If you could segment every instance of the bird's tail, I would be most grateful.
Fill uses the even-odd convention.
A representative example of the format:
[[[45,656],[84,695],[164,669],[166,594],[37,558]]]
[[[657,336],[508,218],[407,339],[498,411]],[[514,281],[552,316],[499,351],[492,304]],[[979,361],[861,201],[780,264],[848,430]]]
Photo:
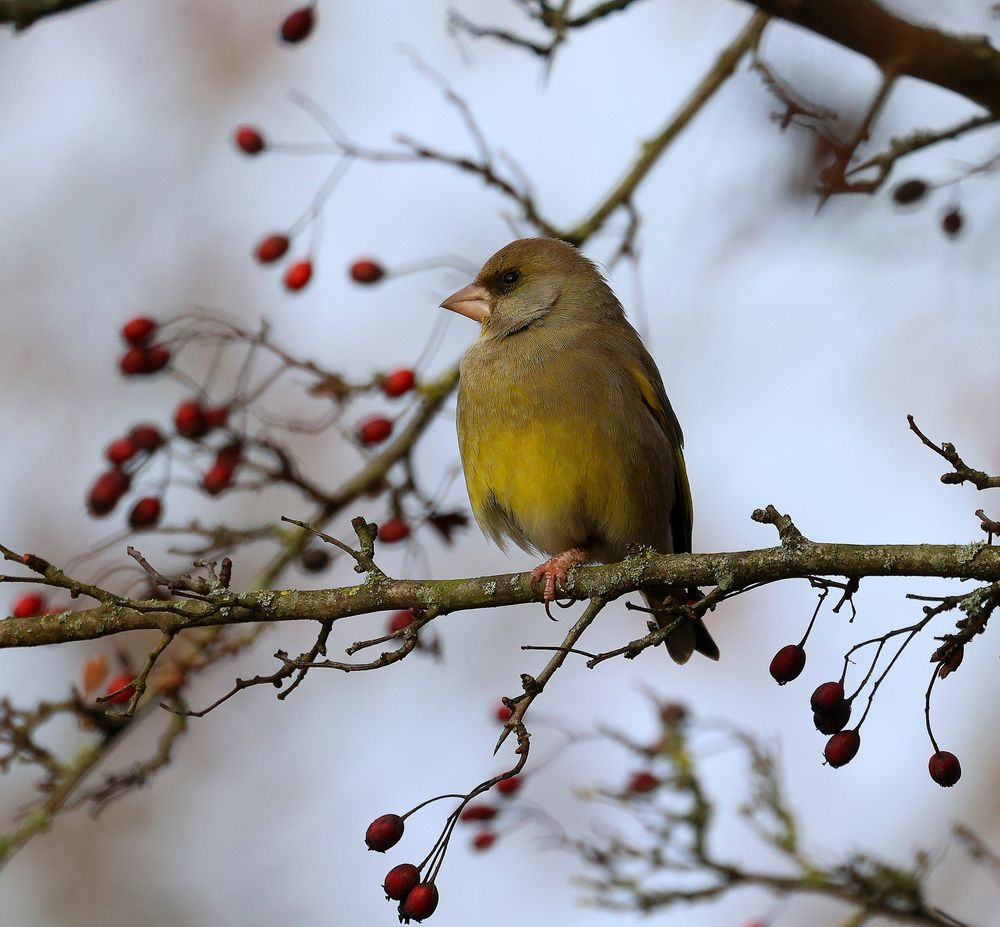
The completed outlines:
[[[695,651],[717,662],[720,656],[719,649],[701,618],[683,618],[681,624],[666,637],[665,644],[672,659],[678,664],[685,664]],[[677,607],[687,601],[692,593],[680,587],[673,586],[642,593],[647,606],[652,610],[656,625],[662,628],[677,621],[678,615]],[[697,597],[701,597],[699,593],[693,592]]]

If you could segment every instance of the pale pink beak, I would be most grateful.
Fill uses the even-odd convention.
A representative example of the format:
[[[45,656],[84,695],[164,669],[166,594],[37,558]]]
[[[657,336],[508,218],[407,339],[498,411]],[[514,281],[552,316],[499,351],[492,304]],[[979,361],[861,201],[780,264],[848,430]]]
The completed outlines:
[[[442,302],[440,306],[481,323],[489,317],[489,294],[485,287],[477,283],[472,283],[457,291]]]

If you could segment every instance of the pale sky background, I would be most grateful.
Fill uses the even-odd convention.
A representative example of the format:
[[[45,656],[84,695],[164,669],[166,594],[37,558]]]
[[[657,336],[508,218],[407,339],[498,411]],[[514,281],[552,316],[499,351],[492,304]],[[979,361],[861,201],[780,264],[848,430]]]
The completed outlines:
[[[456,45],[446,32],[446,3],[321,3],[318,32],[302,47],[280,47],[273,37],[285,4],[117,0],[0,36],[2,413],[7,450],[0,458],[2,542],[63,562],[107,537],[113,525],[87,520],[82,501],[108,441],[139,418],[166,422],[184,388],[168,380],[126,384],[117,374],[118,325],[136,312],[166,317],[203,306],[251,326],[268,317],[280,342],[352,377],[416,360],[438,315],[437,302],[467,279],[459,272],[434,270],[360,290],[345,278],[349,261],[370,254],[392,265],[453,253],[474,267],[511,237],[504,202],[472,179],[435,165],[353,167],[326,207],[314,285],[292,297],[248,256],[259,236],[293,222],[331,166],[325,157],[242,158],[231,148],[231,128],[248,120],[282,141],[322,141],[321,129],[286,99],[292,89],[310,94],[358,141],[382,146],[399,131],[454,152],[472,151],[456,115],[401,51],[406,45],[442,72],[472,106],[490,142],[514,156],[533,180],[544,214],[567,225],[585,214],[686,95],[749,12],[730,0],[653,0],[571,37],[547,83],[531,55],[489,43]],[[818,214],[806,187],[809,138],[769,122],[773,101],[745,67],[679,139],[640,190],[642,261],[638,284],[624,264],[611,278],[627,307],[646,306],[648,340],[686,433],[699,551],[772,545],[776,533],[749,520],[751,510],[772,502],[813,539],[853,542],[965,542],[979,538],[975,507],[997,513],[996,499],[937,482],[944,466],[906,430],[907,412],[936,440],[952,440],[972,466],[1000,470],[997,257],[999,196],[989,175],[941,190],[921,210],[899,213],[888,195],[835,199]],[[344,925],[396,923],[379,885],[392,864],[423,855],[441,817],[424,811],[387,857],[363,852],[367,822],[445,791],[463,790],[497,771],[491,705],[545,658],[519,652],[521,643],[556,644],[567,625],[551,626],[537,607],[456,615],[434,623],[445,647],[443,663],[416,655],[388,671],[344,676],[316,671],[286,703],[257,688],[192,726],[168,770],[94,820],[76,811],[18,855],[0,878],[3,925]],[[807,703],[814,685],[835,676],[850,644],[912,621],[920,611],[904,592],[949,593],[954,583],[866,580],[856,623],[824,613],[801,680],[780,690],[766,673],[772,653],[800,636],[816,599],[803,581],[748,594],[711,617],[723,661],[675,667],[659,652],[589,670],[570,662],[535,707],[579,731],[607,721],[642,736],[654,729],[641,690],[646,685],[779,744],[791,800],[803,813],[804,842],[827,860],[863,847],[905,863],[919,847],[941,854],[952,822],[968,822],[999,849],[995,647],[990,635],[970,647],[961,671],[937,686],[934,717],[940,745],[962,757],[963,781],[947,791],[929,781],[922,708],[933,641],[925,634],[901,660],[875,701],[858,759],[839,772],[823,766]],[[579,907],[574,857],[540,848],[537,828],[521,827],[478,856],[459,833],[442,874],[435,925],[612,924],[624,919]],[[851,118],[876,87],[870,63],[780,23],[766,34],[765,57],[807,95]],[[570,750],[530,782],[525,796],[579,834],[616,818],[573,797],[575,787],[620,784],[634,764],[609,745]],[[20,703],[63,696],[87,655],[112,651],[112,641],[0,655],[0,689]],[[424,553],[384,551],[390,574],[457,576],[528,568],[528,555],[499,553],[471,529],[451,549],[423,537]],[[779,925],[839,923],[831,904],[798,901],[781,908],[748,891],[712,905],[657,914],[656,923],[727,927],[773,913]],[[876,129],[877,144],[917,126],[947,126],[973,110],[944,91],[904,81]],[[932,880],[933,902],[973,924],[987,924],[997,890],[953,848]],[[253,653],[198,680],[194,703],[211,701],[237,676],[272,670],[271,651],[308,646],[310,629],[280,628]],[[995,131],[909,159],[898,175],[944,180],[996,150]],[[1000,39],[985,2],[899,2],[895,10]],[[418,468],[430,490],[458,457],[452,418],[444,414],[419,449]],[[358,463],[332,432],[301,447],[309,472],[333,487]],[[281,493],[237,496],[218,505],[238,525],[308,510]],[[584,639],[588,650],[616,646],[643,629],[617,602]],[[473,338],[473,326],[454,318],[426,372],[443,371]],[[764,865],[770,859],[727,816],[719,854]],[[456,8],[480,22],[521,26],[514,3],[460,0]],[[709,768],[725,808],[739,803],[746,777],[724,757]],[[955,200],[967,214],[966,233],[950,242],[937,229],[941,210]],[[31,787],[20,773],[3,786],[3,830]],[[199,494],[169,496],[170,521],[213,509]],[[342,642],[380,632],[382,615],[344,623]],[[343,565],[320,578],[289,574],[289,585],[341,584],[354,575]],[[533,741],[539,760],[556,752],[562,735],[539,723]],[[275,408],[316,415],[322,407],[289,389]],[[116,757],[119,768],[154,735],[149,728]],[[587,251],[605,260],[616,239],[604,234]],[[381,508],[365,500],[354,507],[377,521]],[[238,580],[249,581],[255,563],[238,560]],[[460,480],[448,498],[466,505]]]

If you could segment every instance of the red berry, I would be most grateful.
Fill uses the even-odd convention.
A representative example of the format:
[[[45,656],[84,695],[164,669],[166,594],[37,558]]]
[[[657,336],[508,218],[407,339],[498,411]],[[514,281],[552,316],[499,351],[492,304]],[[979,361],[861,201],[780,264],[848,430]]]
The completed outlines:
[[[497,720],[504,724],[510,718],[514,712],[501,701],[496,707],[494,714]]]
[[[307,572],[320,572],[326,569],[330,562],[331,558],[329,551],[321,547],[309,547],[301,553],[299,559],[301,567]]]
[[[139,450],[132,441],[127,438],[123,438],[114,441],[105,449],[105,457],[113,464],[120,465],[131,459]]]
[[[404,863],[396,866],[387,873],[383,885],[387,898],[398,901],[404,899],[415,886],[419,883],[420,877],[419,871],[415,865],[408,863]]]
[[[959,760],[953,753],[943,751],[932,754],[928,765],[930,776],[936,783],[944,787],[952,787],[958,782],[961,776],[961,768]]]
[[[496,817],[498,810],[495,806],[485,803],[479,803],[467,806],[460,815],[460,819],[467,822],[472,821],[486,821],[491,820]]]
[[[950,237],[956,237],[962,229],[964,222],[963,214],[957,207],[947,212],[943,217],[941,223],[943,231]]]
[[[402,630],[409,626],[413,621],[413,612],[411,608],[393,613],[390,619],[387,633],[391,634]]]
[[[820,732],[828,735],[836,733],[842,730],[850,720],[852,707],[851,702],[845,700],[837,704],[834,708],[827,710],[818,710],[814,712],[813,717],[815,727]]]
[[[782,686],[798,677],[804,668],[806,660],[806,654],[803,648],[799,645],[790,644],[783,647],[776,653],[771,662],[769,670],[773,678]]]
[[[312,7],[304,7],[290,12],[281,25],[280,38],[287,43],[299,43],[309,36],[315,24],[315,14]]]
[[[227,489],[232,485],[233,477],[233,468],[223,463],[215,463],[204,475],[202,479],[202,488],[210,495],[218,495]]]
[[[860,735],[856,729],[852,729],[833,734],[828,741],[824,751],[824,755],[828,763],[835,768],[843,766],[852,760],[859,750],[860,744]]]
[[[816,688],[811,697],[810,704],[813,711],[827,711],[836,708],[844,699],[845,694],[843,686],[840,682],[831,681],[822,684]]]
[[[124,324],[121,330],[122,336],[126,343],[135,346],[143,346],[148,342],[157,329],[157,324],[154,319],[147,317],[135,317]]]
[[[510,796],[517,792],[521,785],[522,781],[520,777],[516,775],[503,780],[497,783],[496,788],[499,793],[505,796]]]
[[[384,269],[376,262],[370,259],[362,259],[353,263],[350,268],[350,276],[356,282],[362,284],[372,284],[378,282],[385,274]]]
[[[218,427],[224,427],[228,422],[230,411],[228,406],[205,408],[202,412],[206,432]]]
[[[129,515],[129,523],[132,528],[144,528],[156,526],[162,514],[162,503],[158,497],[143,497],[136,501]]]
[[[164,368],[170,361],[170,352],[163,344],[154,344],[144,349],[143,368],[141,372],[147,374],[152,374],[157,372]]]
[[[107,685],[106,694],[112,696],[107,700],[112,704],[127,704],[131,699],[134,694],[135,690],[132,684],[134,676],[127,674],[118,674],[111,678]]]
[[[311,279],[313,271],[313,263],[309,260],[300,260],[289,265],[285,272],[283,279],[285,288],[290,291],[298,291],[304,288],[308,284]]]
[[[393,424],[390,419],[380,416],[374,416],[363,421],[358,428],[358,437],[361,443],[367,446],[378,444],[385,440],[392,434]]]
[[[395,543],[403,540],[409,536],[410,532],[410,526],[401,518],[395,517],[388,520],[379,526],[377,537],[383,542],[388,544]]]
[[[234,139],[237,146],[245,153],[251,155],[255,155],[264,150],[265,146],[264,138],[258,129],[247,125],[242,125],[237,128],[234,134]]]
[[[218,450],[216,456],[216,465],[227,467],[232,470],[240,463],[243,453],[243,444],[236,440],[225,445]]]
[[[381,387],[385,395],[391,398],[400,396],[412,389],[415,383],[415,375],[413,371],[407,368],[402,368],[387,375],[382,379]]]
[[[492,846],[496,840],[497,835],[493,831],[484,830],[476,834],[472,841],[473,848],[480,851],[484,851]]]
[[[384,852],[394,846],[402,837],[404,830],[404,820],[397,814],[385,814],[374,820],[367,829],[365,837],[366,844],[370,850]]]
[[[102,473],[92,485],[88,493],[87,502],[89,512],[92,516],[99,517],[109,514],[114,508],[123,494],[128,491],[130,484],[130,479],[121,469],[113,468]]]
[[[155,426],[147,424],[139,424],[132,427],[128,433],[128,440],[139,450],[150,452],[154,451],[164,444],[165,440],[160,432]]]
[[[16,618],[26,618],[39,616],[45,611],[45,599],[41,594],[35,593],[25,593],[14,600],[12,608],[12,615]]]
[[[646,794],[656,789],[660,784],[660,780],[654,775],[647,771],[640,771],[633,774],[629,780],[628,791],[638,794]]]
[[[291,241],[287,236],[279,234],[271,234],[262,239],[258,244],[255,250],[255,257],[261,264],[270,264],[280,259],[288,250]]]
[[[186,400],[178,405],[174,414],[174,423],[176,431],[181,435],[190,439],[195,440],[204,435],[208,429],[205,421],[204,412],[200,404],[194,400]]]
[[[119,363],[119,367],[122,374],[126,376],[133,376],[145,372],[146,360],[146,350],[142,347],[134,347],[127,350],[121,357]]]
[[[433,883],[426,882],[419,884],[412,889],[401,904],[399,909],[400,919],[407,923],[412,919],[419,922],[431,916],[436,909],[439,899],[438,890]]]

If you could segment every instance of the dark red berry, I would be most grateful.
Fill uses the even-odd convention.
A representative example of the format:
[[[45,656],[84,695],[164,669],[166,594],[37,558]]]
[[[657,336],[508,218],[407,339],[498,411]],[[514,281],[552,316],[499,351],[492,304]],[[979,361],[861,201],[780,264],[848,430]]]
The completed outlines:
[[[286,289],[293,292],[301,290],[308,284],[311,279],[313,271],[313,263],[309,260],[300,260],[289,265],[285,272],[283,279],[284,285]]]
[[[504,723],[509,720],[513,713],[511,709],[502,702],[497,704],[494,712],[496,719],[502,723]]]
[[[308,37],[313,29],[315,22],[315,14],[312,7],[303,7],[292,12],[284,19],[279,33],[282,40],[287,43],[299,43]]]
[[[852,708],[851,702],[843,700],[829,709],[815,711],[813,715],[814,725],[819,732],[829,735],[839,732],[846,726],[850,719]]]
[[[950,209],[942,218],[941,224],[943,231],[950,237],[956,237],[962,229],[964,224],[964,216],[958,208]]]
[[[496,788],[501,795],[510,796],[516,793],[519,789],[522,783],[521,778],[516,775],[503,780],[497,783]]]
[[[409,626],[413,621],[413,613],[412,609],[406,609],[394,613],[390,618],[388,626],[388,633],[392,634],[402,630]]]
[[[255,250],[255,257],[261,264],[270,264],[280,259],[288,250],[291,241],[287,236],[279,234],[271,234],[262,239],[258,244]]]
[[[769,670],[773,678],[777,681],[779,685],[783,685],[795,679],[801,674],[806,662],[806,653],[800,645],[791,644],[783,647],[776,653],[771,662]]]
[[[404,820],[397,814],[385,814],[374,820],[369,826],[366,832],[365,841],[369,849],[380,852],[384,852],[394,846],[402,837],[404,830]]]
[[[113,464],[120,465],[131,459],[139,450],[132,441],[127,438],[123,438],[114,441],[105,449],[105,457]]]
[[[147,317],[136,317],[126,322],[122,327],[121,334],[126,343],[135,346],[141,346],[146,345],[157,329],[157,324],[154,319]]]
[[[952,787],[958,782],[961,776],[961,768],[959,760],[953,753],[944,751],[933,754],[930,758],[928,766],[931,778],[938,784],[944,787]]]
[[[473,821],[485,821],[492,820],[498,814],[498,809],[493,805],[485,803],[480,803],[467,806],[462,812],[460,816],[461,820],[466,822]]]
[[[162,434],[155,426],[147,424],[139,424],[132,427],[128,433],[128,439],[137,449],[149,452],[154,451],[164,444],[165,440]]]
[[[111,678],[108,683],[106,689],[106,695],[112,696],[107,700],[112,704],[127,704],[131,699],[134,694],[135,690],[131,684],[134,678],[131,674],[118,674]]]
[[[241,461],[243,454],[243,444],[239,441],[233,441],[224,445],[217,451],[215,463],[219,466],[227,467],[233,471]]]
[[[356,282],[362,284],[372,284],[378,282],[385,274],[384,269],[376,262],[370,259],[363,259],[355,262],[351,265],[350,272],[351,278]]]
[[[911,179],[896,186],[893,192],[893,198],[898,205],[909,205],[918,201],[924,197],[928,191],[928,187],[927,183],[919,179]]]
[[[393,424],[391,420],[382,416],[374,416],[363,421],[358,428],[358,437],[361,443],[367,446],[378,444],[385,440],[392,434]]]
[[[14,600],[12,608],[12,615],[16,618],[26,618],[39,616],[45,611],[45,599],[41,594],[35,593],[25,593]]]
[[[206,431],[219,427],[224,427],[228,422],[231,409],[227,406],[205,408],[202,413]]]
[[[208,430],[202,407],[196,400],[186,400],[178,405],[174,414],[174,423],[176,431],[184,437],[195,440],[203,436]]]
[[[633,774],[630,779],[628,785],[628,791],[637,794],[644,794],[655,790],[660,784],[660,780],[654,775],[647,771],[640,771]]]
[[[438,891],[434,883],[419,883],[410,891],[400,906],[399,913],[402,920],[407,923],[411,920],[419,922],[431,916],[437,907],[439,899]]]
[[[331,560],[331,555],[325,548],[319,547],[309,547],[300,554],[300,564],[303,570],[307,572],[321,572],[328,566]]]
[[[403,395],[412,389],[415,383],[415,375],[413,371],[407,368],[402,368],[387,375],[382,379],[381,386],[382,390],[387,397],[394,398]]]
[[[844,701],[844,688],[840,682],[831,681],[822,684],[815,689],[810,700],[810,705],[813,711],[825,711],[834,708]]]
[[[237,147],[245,153],[251,155],[255,155],[264,150],[265,146],[264,138],[259,130],[251,126],[243,125],[237,128],[234,134],[234,139]]]
[[[835,768],[843,766],[852,760],[858,752],[860,745],[860,735],[856,729],[834,733],[828,741],[824,751],[824,755],[828,763]]]
[[[170,352],[163,344],[155,344],[145,348],[142,373],[147,374],[152,374],[157,372],[166,367],[170,360]]]
[[[146,350],[142,347],[134,347],[127,350],[121,357],[119,363],[119,367],[122,374],[126,376],[134,376],[145,372],[146,358]]]
[[[129,515],[129,523],[132,528],[145,528],[155,526],[158,522],[162,513],[162,503],[158,497],[143,497],[136,501]]]
[[[484,830],[476,834],[472,841],[473,848],[479,851],[484,851],[488,849],[495,843],[497,835],[493,831]]]
[[[379,540],[386,544],[396,543],[403,540],[409,536],[410,532],[410,526],[401,518],[395,517],[386,521],[378,527],[378,536]]]
[[[400,901],[405,898],[409,893],[420,881],[419,871],[415,865],[408,863],[404,863],[396,866],[387,873],[383,886],[388,899]]]
[[[234,471],[232,467],[222,463],[216,463],[202,476],[202,488],[210,495],[219,495],[232,485]]]
[[[88,510],[92,516],[99,517],[109,514],[130,486],[130,479],[121,469],[113,468],[102,473],[92,485],[88,493],[87,500]]]

